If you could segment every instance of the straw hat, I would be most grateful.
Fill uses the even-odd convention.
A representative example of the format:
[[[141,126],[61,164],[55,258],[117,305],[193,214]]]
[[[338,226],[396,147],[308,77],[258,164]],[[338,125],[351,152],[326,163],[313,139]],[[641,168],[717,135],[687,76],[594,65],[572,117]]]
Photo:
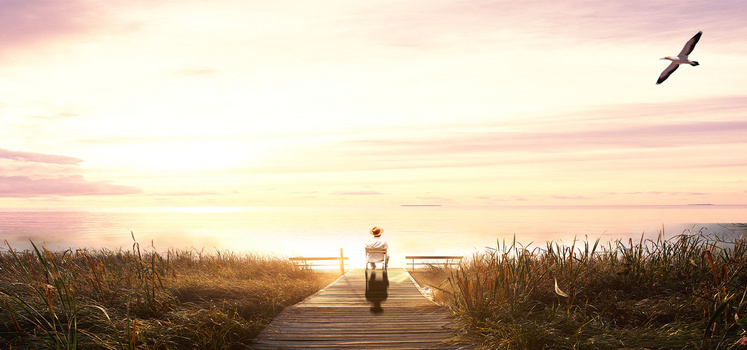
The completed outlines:
[[[383,228],[375,227],[370,231],[371,235],[378,236],[380,236],[384,231],[384,229]]]

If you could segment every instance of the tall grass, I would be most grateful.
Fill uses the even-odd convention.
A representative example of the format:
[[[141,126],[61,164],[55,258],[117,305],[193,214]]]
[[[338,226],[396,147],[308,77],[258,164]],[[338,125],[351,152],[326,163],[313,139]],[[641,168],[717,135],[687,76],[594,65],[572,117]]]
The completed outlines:
[[[294,303],[317,291],[335,277],[300,269],[285,259],[222,251],[172,250],[160,254],[154,249],[142,249],[136,241],[130,250],[101,250],[71,249],[53,252],[31,243],[33,249],[20,251],[13,249],[6,241],[7,251],[0,252],[0,347],[20,349],[48,348],[53,349],[164,349],[187,348],[222,349],[245,345],[286,306]]]
[[[657,239],[621,240],[600,245],[598,241],[575,241],[569,246],[549,241],[543,248],[523,246],[515,241],[499,243],[497,247],[473,256],[448,277],[448,283],[441,289],[448,294],[448,302],[476,342],[486,348],[521,349],[614,349],[625,348],[672,349],[720,349],[739,348],[747,335],[747,241],[744,236],[727,240],[697,232],[686,232],[670,239],[664,239],[661,233]]]

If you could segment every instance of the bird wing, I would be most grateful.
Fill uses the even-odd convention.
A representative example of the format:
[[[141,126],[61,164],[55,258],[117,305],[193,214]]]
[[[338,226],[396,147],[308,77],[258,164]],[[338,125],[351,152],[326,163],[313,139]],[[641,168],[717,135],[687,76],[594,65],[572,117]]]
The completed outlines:
[[[686,58],[693,50],[695,46],[698,42],[699,41],[702,34],[702,31],[700,31],[690,39],[684,46],[682,50],[679,54],[678,56],[682,59]]]
[[[672,62],[660,75],[658,79],[656,85],[660,84],[666,80],[679,66],[679,64]]]

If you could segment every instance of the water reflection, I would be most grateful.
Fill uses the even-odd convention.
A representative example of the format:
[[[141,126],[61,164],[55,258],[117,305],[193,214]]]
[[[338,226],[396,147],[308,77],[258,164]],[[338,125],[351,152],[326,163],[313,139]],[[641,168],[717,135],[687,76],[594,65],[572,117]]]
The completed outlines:
[[[393,249],[390,266],[406,266],[405,255],[471,255],[504,241],[510,242],[515,238],[521,244],[543,247],[548,239],[571,245],[575,238],[593,241],[600,237],[602,245],[608,241],[647,238],[656,239],[662,230],[667,238],[681,233],[685,230],[698,231],[703,227],[705,233],[744,232],[744,226],[715,223],[747,222],[747,206],[622,206],[550,207],[304,207],[230,208],[152,208],[66,211],[20,211],[0,210],[0,251],[6,250],[5,239],[15,249],[31,249],[30,240],[49,249],[87,248],[130,249],[133,243],[131,231],[144,248],[151,246],[163,253],[170,248],[211,251],[228,249],[237,252],[247,251],[272,256],[337,256],[341,247],[350,257],[350,267],[364,267],[364,254],[350,254],[361,250],[362,243],[368,238],[371,221],[390,229],[386,240]]]
[[[366,275],[366,290],[365,295],[368,302],[372,304],[370,311],[374,314],[379,314],[383,313],[383,309],[380,304],[388,298],[388,289],[389,285],[388,276],[386,271],[382,272],[382,277],[377,278],[377,271],[372,271],[371,273]]]

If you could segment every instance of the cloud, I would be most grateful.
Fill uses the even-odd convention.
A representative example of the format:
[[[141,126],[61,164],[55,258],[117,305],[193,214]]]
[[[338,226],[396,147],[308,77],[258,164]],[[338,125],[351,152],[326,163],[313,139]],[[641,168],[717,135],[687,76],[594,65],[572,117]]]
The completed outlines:
[[[683,195],[694,196],[700,196],[711,195],[711,193],[695,192],[671,192],[653,191],[649,191],[642,194],[653,195],[660,195],[679,196]],[[629,192],[631,193],[626,193],[629,194],[641,194],[641,192]]]
[[[642,157],[655,157],[672,150],[668,157],[683,156],[695,159],[697,154],[684,151],[689,147],[696,146],[702,150],[709,146],[722,148],[722,152],[713,154],[709,161],[714,166],[744,166],[745,162],[740,158],[733,157],[734,152],[726,152],[732,145],[739,146],[747,144],[743,136],[747,133],[747,121],[729,121],[725,122],[694,122],[669,125],[640,125],[614,129],[601,127],[580,131],[571,130],[515,132],[491,131],[481,132],[447,133],[402,139],[351,141],[342,148],[351,157],[365,155],[378,159],[387,159],[386,162],[367,163],[363,162],[358,164],[394,168],[403,168],[500,164],[515,164],[592,161],[633,160],[640,162]],[[670,164],[664,162],[654,166],[659,167]],[[727,158],[716,158],[716,154]]]
[[[96,12],[83,1],[43,1],[5,0],[0,3],[0,53],[6,50],[46,43],[61,37],[85,30],[95,25]]]
[[[135,194],[142,193],[138,188],[127,186],[115,185],[105,181],[88,181],[80,173],[82,169],[78,166],[84,161],[78,158],[61,155],[30,152],[25,152],[0,149],[0,170],[3,174],[0,178],[0,197],[8,197],[20,198],[54,196],[116,195]]]
[[[713,193],[695,192],[675,192],[653,191],[649,191],[645,192],[639,191],[634,192],[627,192],[623,193],[611,192],[605,194],[612,195],[637,195],[658,196],[706,196],[713,195]]]
[[[377,191],[340,191],[342,192],[337,192],[331,193],[334,195],[379,195],[383,194]]]
[[[592,199],[591,197],[583,196],[568,196],[552,195],[551,198],[562,200],[587,200]]]
[[[95,182],[88,181],[79,175],[73,175],[69,176],[62,176],[51,178],[33,179],[27,176],[0,176],[0,197],[26,198],[31,197],[58,196],[112,195],[137,194],[142,192],[138,189],[133,187],[116,185],[101,181]]]
[[[458,155],[489,153],[541,153],[545,154],[622,149],[629,151],[648,148],[675,148],[697,144],[701,146],[740,144],[747,143],[744,137],[747,132],[747,123],[741,115],[747,105],[747,95],[730,98],[717,98],[689,103],[670,103],[643,105],[612,106],[605,109],[578,112],[575,117],[553,116],[526,122],[485,124],[474,126],[469,130],[431,129],[407,138],[351,140],[347,143],[348,149],[358,152],[362,149],[367,153],[401,158],[436,155],[452,157]]]
[[[657,122],[661,123],[673,120],[702,120],[706,116],[711,120],[716,120],[717,116],[722,120],[726,117],[741,121],[744,111],[747,106],[747,95],[728,95],[724,96],[712,96],[707,98],[682,100],[659,103],[634,103],[606,105],[601,107],[564,113],[537,121],[542,122],[561,119],[567,122],[600,123],[606,124],[615,123]]]
[[[72,157],[60,155],[39,153],[15,151],[4,149],[0,149],[0,159],[8,159],[23,162],[48,163],[66,165],[75,165],[80,164],[84,160]]]
[[[152,196],[214,196],[223,195],[223,193],[217,192],[206,191],[192,192],[187,191],[183,192],[174,192],[154,193],[150,193],[147,195]]]
[[[393,131],[384,127],[359,131],[328,139],[298,139],[296,143],[304,146],[276,152],[271,161],[251,167],[254,173],[347,172],[381,170],[441,169],[445,171],[428,172],[428,176],[448,178],[468,172],[476,176],[491,174],[501,177],[509,177],[527,169],[535,173],[539,171],[578,172],[640,171],[696,169],[701,172],[708,169],[730,174],[747,166],[747,160],[740,156],[747,148],[747,122],[743,117],[747,104],[747,96],[727,96],[691,101],[687,100],[653,104],[622,104],[524,119],[501,120],[485,123],[441,125],[422,124],[416,128],[403,127]],[[487,166],[484,171],[467,170]]]
[[[536,45],[546,50],[564,50],[567,45],[588,45],[633,44],[652,39],[658,41],[668,38],[674,33],[681,34],[685,31],[716,30],[722,33],[711,38],[723,42],[739,42],[745,33],[743,18],[747,15],[747,9],[740,0],[720,1],[717,7],[707,2],[664,1],[660,2],[637,0],[623,2],[586,0],[556,1],[535,1],[518,6],[512,1],[479,0],[466,2],[440,1],[397,3],[377,2],[358,17],[373,28],[371,35],[392,45],[419,48],[438,46],[445,48],[475,43],[486,45],[503,45],[505,54],[510,55],[512,46],[521,45]],[[666,25],[662,25],[662,14],[666,14]]]

